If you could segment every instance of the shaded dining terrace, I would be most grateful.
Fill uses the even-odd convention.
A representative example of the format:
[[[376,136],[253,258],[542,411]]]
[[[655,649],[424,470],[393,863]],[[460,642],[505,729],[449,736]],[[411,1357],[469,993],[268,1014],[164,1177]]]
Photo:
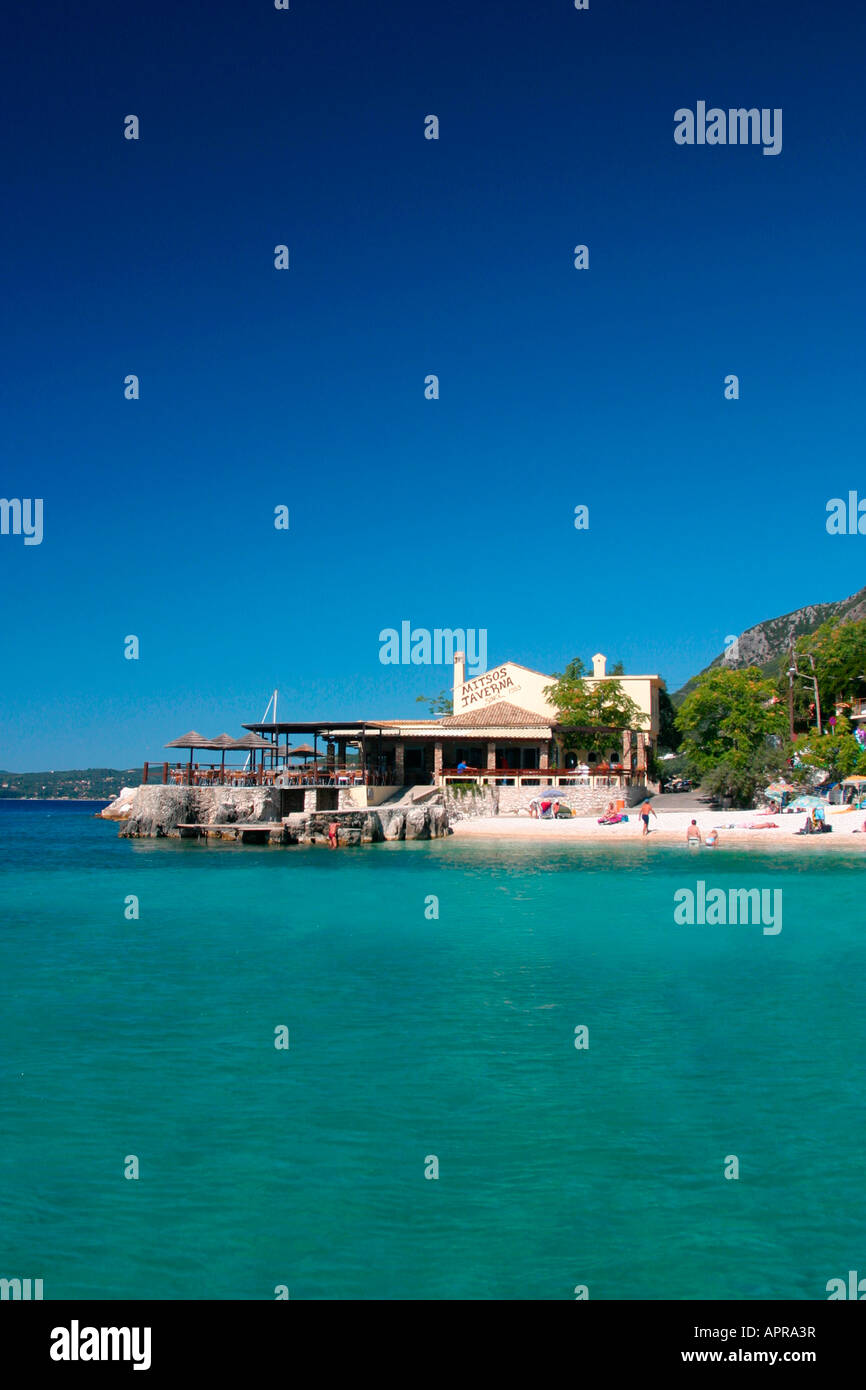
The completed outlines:
[[[192,729],[164,746],[187,753],[185,760],[144,763],[143,781],[179,786],[203,786],[305,788],[391,787],[469,783],[502,787],[536,788],[542,783],[564,788],[625,788],[645,784],[650,746],[647,734],[616,728],[578,728],[552,723],[516,728],[488,725],[471,716],[444,720],[394,721],[266,721],[242,726],[246,732],[237,739],[226,733],[209,738]],[[582,735],[605,751],[578,746]]]
[[[185,761],[144,761],[142,783],[184,786],[274,786],[284,788],[372,786],[393,784],[395,774],[394,759],[382,746],[382,727],[365,721],[353,723],[266,723],[242,726],[249,732],[236,739],[225,733],[210,739],[193,729],[166,744],[166,749],[185,750],[189,756]],[[304,733],[312,737],[312,742],[291,744],[288,737]],[[244,757],[241,767],[225,761],[230,755]],[[219,753],[219,758],[206,756]]]

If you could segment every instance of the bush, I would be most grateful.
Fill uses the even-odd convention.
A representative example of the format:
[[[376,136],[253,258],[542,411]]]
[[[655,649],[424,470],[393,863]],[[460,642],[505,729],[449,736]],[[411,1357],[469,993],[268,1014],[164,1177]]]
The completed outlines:
[[[786,780],[797,782],[803,779],[792,772],[781,753],[777,749],[771,754],[755,759],[749,767],[736,766],[725,760],[704,775],[701,784],[701,792],[719,798],[730,798],[737,808],[748,808],[753,806],[768,784],[782,777]]]

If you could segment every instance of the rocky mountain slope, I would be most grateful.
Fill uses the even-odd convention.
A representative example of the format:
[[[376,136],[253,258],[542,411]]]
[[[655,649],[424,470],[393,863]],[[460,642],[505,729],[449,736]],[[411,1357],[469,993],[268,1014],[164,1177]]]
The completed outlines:
[[[766,675],[774,676],[778,674],[787,660],[792,642],[799,636],[809,634],[830,618],[838,622],[866,620],[866,586],[853,595],[840,601],[810,605],[779,617],[766,620],[747,629],[706,667],[707,671],[726,665],[735,669],[757,665]],[[683,688],[671,697],[677,706],[694,686],[697,677],[693,677]]]

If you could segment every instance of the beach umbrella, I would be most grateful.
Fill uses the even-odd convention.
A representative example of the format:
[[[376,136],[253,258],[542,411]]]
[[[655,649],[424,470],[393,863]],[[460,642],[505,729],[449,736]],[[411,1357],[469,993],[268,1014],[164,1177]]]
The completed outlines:
[[[859,786],[866,785],[866,777],[862,776],[850,776],[842,779],[842,786]]]
[[[189,731],[188,733],[163,745],[167,748],[174,748],[189,749],[190,754],[189,761],[189,780],[191,784],[192,775],[193,749],[211,748],[213,742],[194,731]]]
[[[293,756],[297,757],[308,758],[317,756],[317,750],[308,744],[302,744],[293,748]]]
[[[798,790],[795,786],[786,780],[782,779],[769,785],[765,790],[765,795],[779,801],[782,806],[784,802],[785,795]]]
[[[788,812],[826,806],[826,802],[825,798],[811,794],[805,794],[798,797],[788,805],[786,809]]]

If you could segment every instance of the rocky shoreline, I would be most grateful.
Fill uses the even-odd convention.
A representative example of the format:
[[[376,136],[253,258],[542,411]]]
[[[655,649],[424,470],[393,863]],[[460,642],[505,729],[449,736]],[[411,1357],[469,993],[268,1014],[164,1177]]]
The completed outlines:
[[[184,787],[144,786],[134,789],[125,788],[101,814],[103,818],[119,821],[121,838],[216,838],[249,843],[296,844],[328,843],[329,826],[336,822],[338,845],[352,845],[390,841],[440,838],[451,833],[448,812],[441,799],[428,799],[418,806],[401,802],[364,808],[312,809],[281,814],[281,790],[269,788]]]

